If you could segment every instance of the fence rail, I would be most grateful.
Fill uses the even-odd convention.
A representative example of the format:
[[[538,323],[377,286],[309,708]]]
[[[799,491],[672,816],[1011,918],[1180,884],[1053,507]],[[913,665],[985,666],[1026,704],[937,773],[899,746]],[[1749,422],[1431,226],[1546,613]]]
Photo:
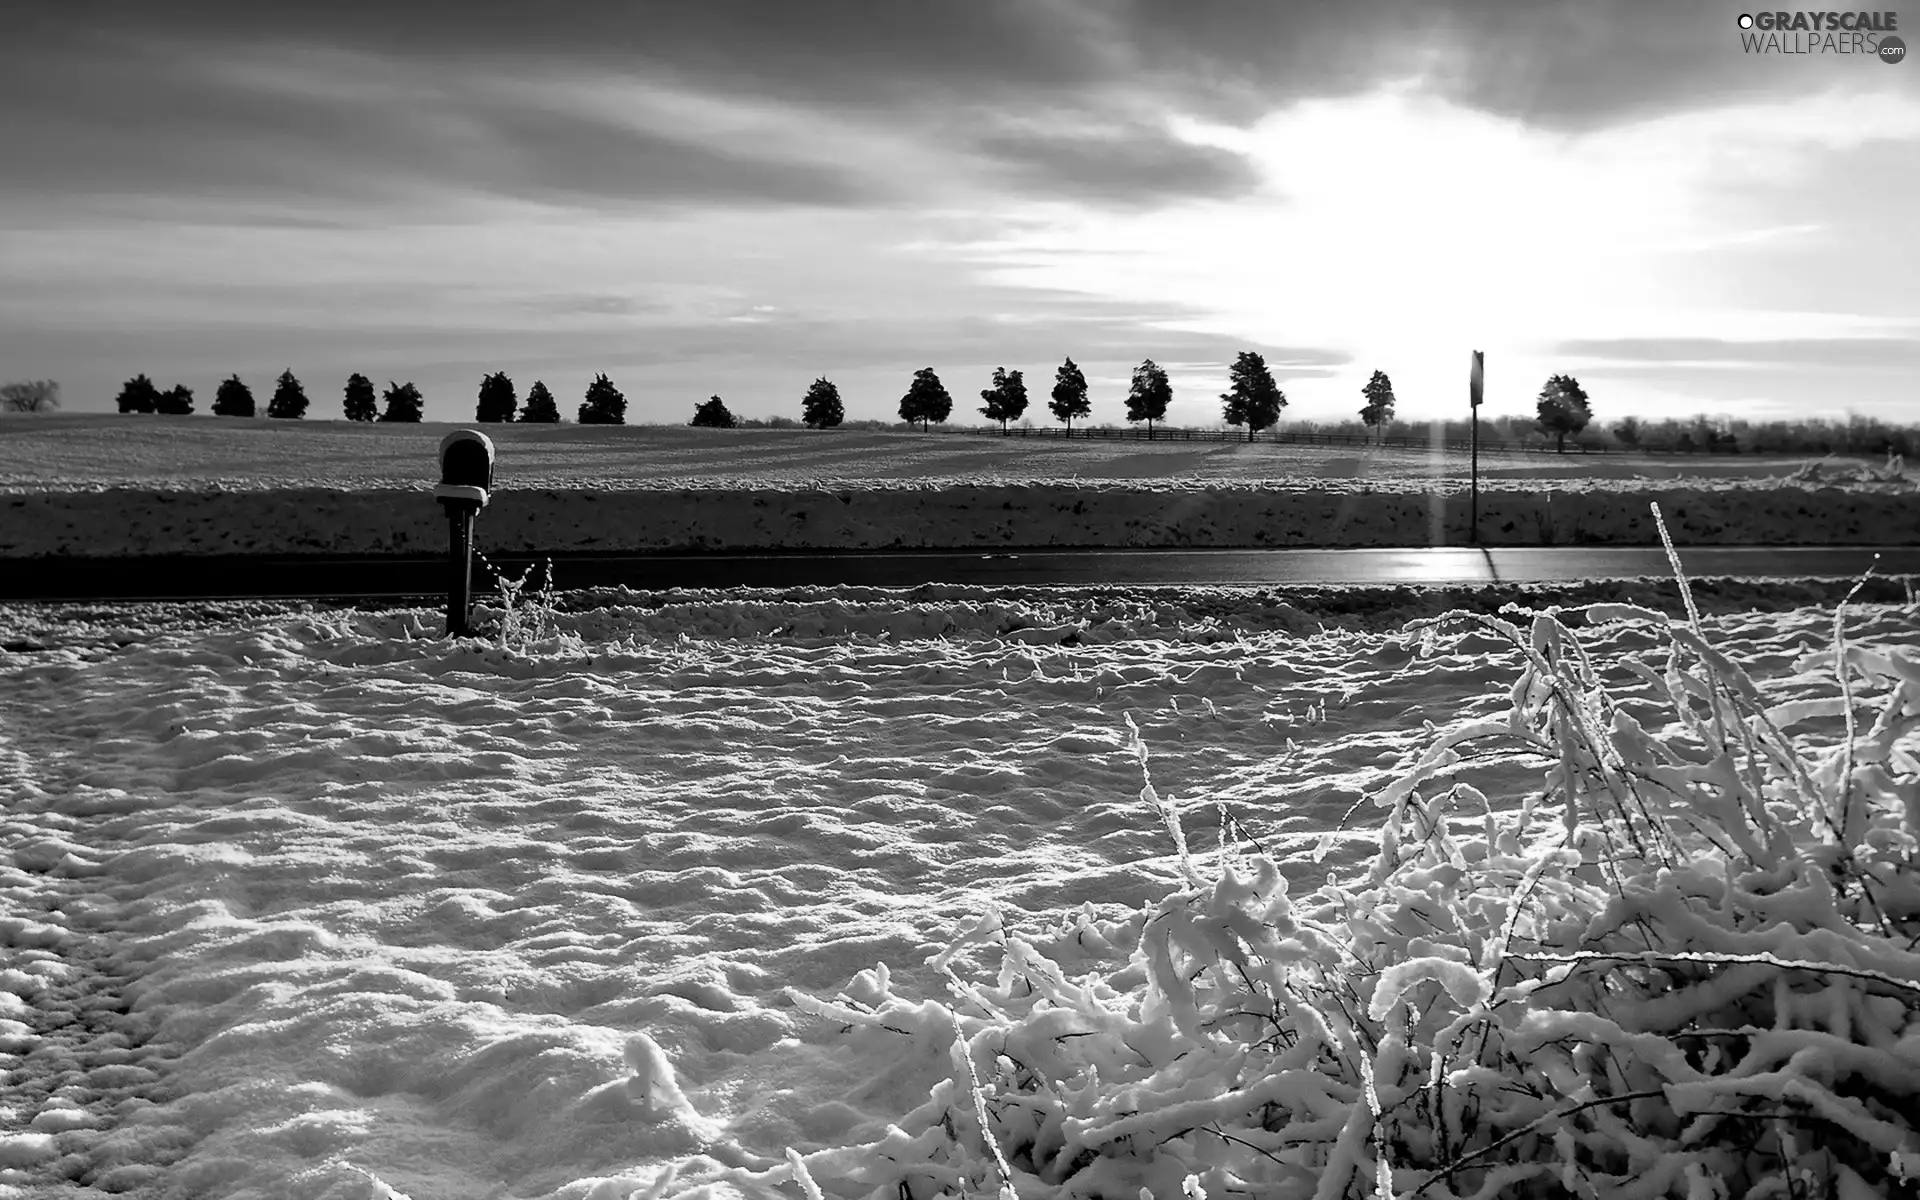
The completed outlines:
[[[1184,429],[1160,427],[1150,431],[1139,428],[1077,428],[1042,426],[1007,428],[957,427],[952,432],[984,436],[1087,439],[1092,440],[1148,440],[1174,442],[1248,442],[1245,431]],[[1470,439],[1441,439],[1300,431],[1272,430],[1256,435],[1253,441],[1275,444],[1374,446],[1424,450],[1441,449],[1466,453],[1473,447]],[[1814,451],[1697,444],[1691,448],[1673,445],[1621,446],[1595,441],[1569,439],[1565,452],[1588,454],[1766,454],[1803,456]],[[1479,448],[1484,452],[1556,453],[1553,442],[1526,442],[1480,439]]]

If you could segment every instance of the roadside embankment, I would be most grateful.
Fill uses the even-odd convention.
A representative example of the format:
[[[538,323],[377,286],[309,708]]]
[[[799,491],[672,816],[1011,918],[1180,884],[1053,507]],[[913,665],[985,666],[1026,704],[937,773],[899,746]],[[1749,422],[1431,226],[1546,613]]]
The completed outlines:
[[[1464,489],[1304,485],[1069,482],[1021,484],[830,483],[806,490],[692,486],[497,490],[481,515],[476,544],[494,552],[837,550],[1080,547],[1258,548],[1263,547],[1415,547],[1469,544],[1469,497]],[[445,520],[429,489],[255,488],[0,490],[0,557],[257,554],[418,554],[445,548]],[[1675,542],[1684,545],[1920,545],[1920,494],[1913,490],[1727,482],[1708,489],[1656,489],[1636,480],[1631,488],[1591,483],[1572,488],[1495,485],[1479,492],[1479,542],[1492,546],[1587,545],[1648,546],[1658,542],[1649,504],[1658,501]]]

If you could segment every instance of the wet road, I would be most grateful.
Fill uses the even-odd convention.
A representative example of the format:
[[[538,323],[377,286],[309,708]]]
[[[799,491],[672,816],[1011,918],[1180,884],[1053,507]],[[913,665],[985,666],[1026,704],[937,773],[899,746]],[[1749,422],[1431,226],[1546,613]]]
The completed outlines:
[[[1671,574],[1661,549],[1554,547],[1550,548],[1289,549],[1285,550],[1061,550],[665,555],[554,555],[555,583],[563,589],[623,585],[639,590],[854,585],[897,587],[942,583],[988,586],[1181,585],[1464,585],[1499,582],[1559,582]],[[0,560],[0,600],[62,601],[192,599],[445,597],[450,568],[444,557],[249,557]],[[1857,577],[1872,566],[1878,574],[1920,574],[1920,547],[1705,547],[1680,550],[1688,576],[1781,577]],[[512,576],[537,558],[507,554],[494,561]],[[491,576],[475,561],[475,596],[492,592]]]

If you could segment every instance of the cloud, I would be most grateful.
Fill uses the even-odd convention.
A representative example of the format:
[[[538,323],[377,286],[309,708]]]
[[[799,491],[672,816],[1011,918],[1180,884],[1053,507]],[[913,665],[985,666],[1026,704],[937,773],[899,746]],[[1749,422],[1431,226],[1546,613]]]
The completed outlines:
[[[419,188],[480,188],[496,194],[619,205],[719,202],[848,205],[885,202],[889,178],[923,193],[965,182],[965,151],[1030,194],[1125,208],[1246,192],[1256,181],[1233,152],[1167,135],[1163,118],[1176,112],[1241,127],[1303,98],[1356,96],[1395,80],[1467,107],[1557,130],[1581,130],[1784,86],[1739,51],[1730,11],[1651,0],[1551,0],[1520,6],[1484,0],[974,0],[955,4],[827,0],[707,0],[699,4],[553,0],[535,15],[501,1],[264,5],[245,0],[66,0],[30,9],[12,31],[15,53],[0,99],[15,118],[7,149],[33,169],[8,172],[8,192],[172,193],[317,194],[392,202]],[[670,97],[726,97],[737,109],[770,118],[679,124]],[[889,153],[885,138],[843,136],[862,127],[922,141],[919,156]],[[1836,63],[1820,63],[1787,86],[1841,82]],[[584,95],[596,89],[631,107],[619,116]]]
[[[1256,190],[1262,182],[1259,173],[1239,154],[1182,140],[1166,129],[1139,120],[1089,132],[1038,128],[988,133],[974,138],[970,146],[1019,181],[1027,192],[1099,206],[1152,206],[1171,200],[1198,197],[1226,198]]]
[[[1556,346],[1557,354],[1601,361],[1613,367],[1639,365],[1662,368],[1680,365],[1769,368],[1781,365],[1879,368],[1920,367],[1920,336],[1915,337],[1799,338],[1745,341],[1698,337],[1609,339],[1569,341]]]
[[[702,4],[630,3],[619,0],[549,0],[536,13],[502,0],[438,1],[335,0],[323,6],[264,5],[247,0],[188,0],[157,6],[137,0],[65,0],[17,19],[25,45],[79,29],[174,35],[203,43],[322,42],[419,63],[460,62],[506,71],[558,61],[646,73],[666,69],[681,84],[832,106],[885,107],[999,97],[1012,112],[1035,99],[1114,87],[1173,94],[1217,117],[1248,117],[1302,96],[1353,94],[1388,80],[1422,76],[1457,102],[1559,128],[1581,128],[1669,108],[1779,92],[1780,71],[1758,72],[1739,46],[1732,7],[1716,4],[1675,6],[1668,0],[1541,0],[1519,5],[1496,0],[973,0],[966,3],[886,3],[873,0],[703,0]],[[1835,59],[1812,69],[1855,72],[1863,64]]]
[[[17,122],[5,141],[11,168],[0,181],[0,193],[27,199],[79,195],[331,198],[360,203],[401,200],[444,192],[612,207],[681,206],[696,204],[866,206],[886,197],[885,179],[851,165],[808,157],[804,142],[740,148],[640,112],[599,112],[566,87],[543,89],[539,80],[469,76],[429,61],[283,45],[266,48],[271,61],[219,62],[219,55],[164,39],[141,47],[104,41],[114,52],[30,64],[0,87]]]

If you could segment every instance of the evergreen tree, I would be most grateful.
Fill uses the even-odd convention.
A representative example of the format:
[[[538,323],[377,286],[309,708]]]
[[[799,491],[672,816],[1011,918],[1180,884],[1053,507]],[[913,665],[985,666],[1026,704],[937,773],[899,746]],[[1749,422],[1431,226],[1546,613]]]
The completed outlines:
[[[1249,444],[1253,441],[1256,433],[1275,424],[1288,401],[1274,380],[1262,356],[1256,352],[1240,352],[1230,372],[1230,391],[1220,395],[1224,405],[1223,416],[1227,424],[1234,426],[1247,425]]]
[[[626,398],[605,374],[597,374],[586,390],[584,399],[578,410],[577,418],[580,424],[625,424]]]
[[[120,413],[131,413],[150,414],[156,412],[162,394],[144,373],[125,383],[116,401]]]
[[[529,391],[519,417],[520,423],[560,423],[561,419],[555,399],[543,381],[536,380]]]
[[[183,385],[176,384],[167,392],[159,396],[156,403],[155,412],[161,415],[191,415],[194,410],[194,396],[193,391]]]
[[[484,423],[504,423],[513,421],[518,402],[514,384],[504,372],[497,372],[484,377],[479,389],[475,420]]]
[[[835,385],[824,376],[814,381],[803,399],[803,423],[810,428],[821,429],[839,426],[844,421],[844,411],[841,398]]]
[[[928,367],[917,371],[909,390],[901,399],[899,410],[902,419],[909,422],[919,421],[926,432],[930,422],[945,422],[952,410],[952,398],[933,369]]]
[[[218,386],[212,408],[212,413],[217,416],[254,417],[256,413],[256,406],[251,390],[235,374],[230,376]]]
[[[1375,370],[1370,380],[1362,390],[1366,403],[1360,413],[1361,419],[1368,427],[1384,427],[1393,420],[1396,402],[1390,379],[1383,371]]]
[[[1127,419],[1131,422],[1146,420],[1149,425],[1149,439],[1153,439],[1155,421],[1164,419],[1172,397],[1169,381],[1165,370],[1148,358],[1133,373],[1130,391],[1127,400]]]
[[[696,411],[689,425],[696,427],[728,429],[737,428],[737,419],[726,407],[720,396],[714,395],[706,402],[696,405]]]
[[[309,401],[299,381],[288,368],[276,381],[276,388],[267,408],[267,417],[272,418],[303,419],[309,405]]]
[[[370,422],[376,420],[378,413],[378,401],[374,387],[370,380],[362,374],[353,373],[346,384],[344,400],[344,416],[351,422]]]
[[[1581,432],[1592,418],[1588,395],[1574,377],[1557,373],[1549,379],[1539,395],[1537,403],[1537,425],[1542,432],[1555,435],[1557,452],[1564,455],[1565,436]]]
[[[404,384],[394,384],[392,380],[383,394],[386,406],[379,418],[380,422],[403,423],[420,423],[422,419],[423,396],[411,381]]]
[[[1064,423],[1070,436],[1072,418],[1077,417],[1088,417],[1091,411],[1087,383],[1081,370],[1069,356],[1056,373],[1056,382],[1052,390],[1049,407],[1055,417]]]
[[[1007,421],[1019,419],[1027,409],[1029,400],[1021,371],[995,368],[992,386],[982,391],[981,396],[987,403],[979,411],[990,419],[998,420],[1002,425],[1003,436],[1007,435]]]

